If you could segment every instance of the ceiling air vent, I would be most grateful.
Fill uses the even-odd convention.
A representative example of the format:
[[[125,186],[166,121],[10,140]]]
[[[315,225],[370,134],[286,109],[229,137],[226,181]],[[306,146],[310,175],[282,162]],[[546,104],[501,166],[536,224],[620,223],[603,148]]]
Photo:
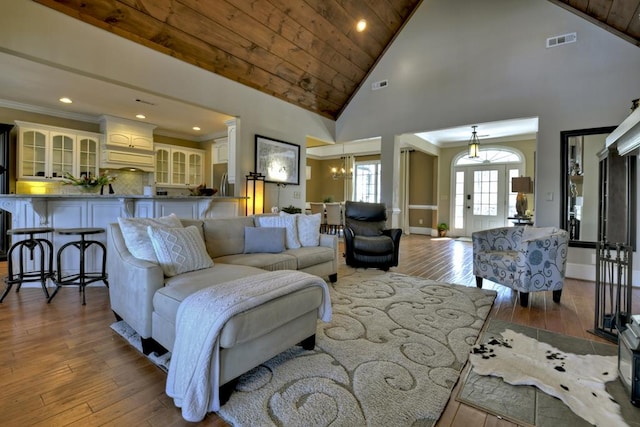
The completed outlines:
[[[378,90],[387,87],[388,85],[389,84],[387,79],[372,83],[372,90]]]
[[[577,41],[577,32],[567,34],[548,38],[546,41],[546,47],[549,48],[558,46],[570,43],[573,43]]]

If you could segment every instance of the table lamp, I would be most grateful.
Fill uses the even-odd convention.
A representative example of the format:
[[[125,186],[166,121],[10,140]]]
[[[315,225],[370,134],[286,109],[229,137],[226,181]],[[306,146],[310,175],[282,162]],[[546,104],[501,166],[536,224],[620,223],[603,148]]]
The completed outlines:
[[[525,217],[525,213],[528,207],[526,193],[531,193],[532,189],[532,182],[530,177],[512,177],[512,192],[517,192],[516,201],[516,209],[518,217]]]

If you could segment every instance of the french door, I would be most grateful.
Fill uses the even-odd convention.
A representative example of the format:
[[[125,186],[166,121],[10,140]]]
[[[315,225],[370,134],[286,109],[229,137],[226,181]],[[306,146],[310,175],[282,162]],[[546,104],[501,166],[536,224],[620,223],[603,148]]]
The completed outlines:
[[[460,168],[454,173],[454,227],[456,235],[469,236],[476,231],[509,225],[507,218],[510,214],[510,205],[515,203],[515,196],[510,191],[511,178],[518,175],[518,167],[503,165],[483,165]]]

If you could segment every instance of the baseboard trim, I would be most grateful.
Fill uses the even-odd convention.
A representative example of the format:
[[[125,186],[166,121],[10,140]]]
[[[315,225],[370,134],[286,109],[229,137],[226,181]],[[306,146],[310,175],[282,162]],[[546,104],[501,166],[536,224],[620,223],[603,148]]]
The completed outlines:
[[[596,277],[595,269],[595,265],[589,265],[573,263],[567,263],[566,268],[565,276],[569,278],[594,282]],[[640,287],[640,271],[634,270],[632,273],[632,287]]]

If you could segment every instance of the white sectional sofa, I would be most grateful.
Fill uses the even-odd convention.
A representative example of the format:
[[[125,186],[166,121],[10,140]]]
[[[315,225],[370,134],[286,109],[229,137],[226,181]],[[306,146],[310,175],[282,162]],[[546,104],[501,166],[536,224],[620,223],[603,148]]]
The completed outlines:
[[[276,270],[300,270],[335,282],[337,278],[338,237],[318,233],[317,246],[285,247],[280,253],[259,252],[245,253],[245,229],[257,227],[258,217],[236,217],[231,218],[214,218],[199,220],[180,220],[183,226],[196,226],[201,232],[209,255],[213,262],[213,266],[172,276],[166,277],[160,264],[135,257],[128,248],[120,226],[117,222],[108,226],[108,247],[107,268],[109,276],[111,307],[116,317],[127,322],[142,337],[144,353],[160,349],[157,343],[168,350],[172,350],[175,337],[175,317],[180,303],[189,295],[201,289],[228,281]],[[278,312],[282,322],[299,318],[317,309],[316,303],[291,304],[275,301],[258,308],[267,312]],[[251,335],[259,335],[263,325],[253,325]],[[315,331],[316,315],[313,319],[313,331]],[[318,291],[312,299],[321,297]]]
[[[316,280],[320,277],[336,282],[338,245],[337,237],[328,235],[306,236],[306,246],[289,247],[291,230],[287,229],[285,243],[280,252],[274,252],[274,238],[270,233],[277,229],[279,217],[255,217],[243,217],[179,221],[183,227],[196,227],[203,239],[209,259],[194,262],[213,262],[214,265],[166,277],[163,262],[136,258],[131,252],[119,223],[108,226],[108,267],[111,306],[116,317],[127,322],[143,338],[143,352],[172,350],[175,339],[176,315],[181,302],[188,296],[202,289],[245,277],[249,280],[259,281],[259,275],[273,270],[296,270],[308,273]],[[220,335],[221,359],[220,385],[225,383],[292,346],[302,342],[305,348],[313,348],[319,308],[322,302],[322,290],[318,287],[310,287],[268,302],[234,317],[227,322]],[[300,219],[306,223],[312,218],[308,216]],[[291,218],[285,218],[290,226]]]

